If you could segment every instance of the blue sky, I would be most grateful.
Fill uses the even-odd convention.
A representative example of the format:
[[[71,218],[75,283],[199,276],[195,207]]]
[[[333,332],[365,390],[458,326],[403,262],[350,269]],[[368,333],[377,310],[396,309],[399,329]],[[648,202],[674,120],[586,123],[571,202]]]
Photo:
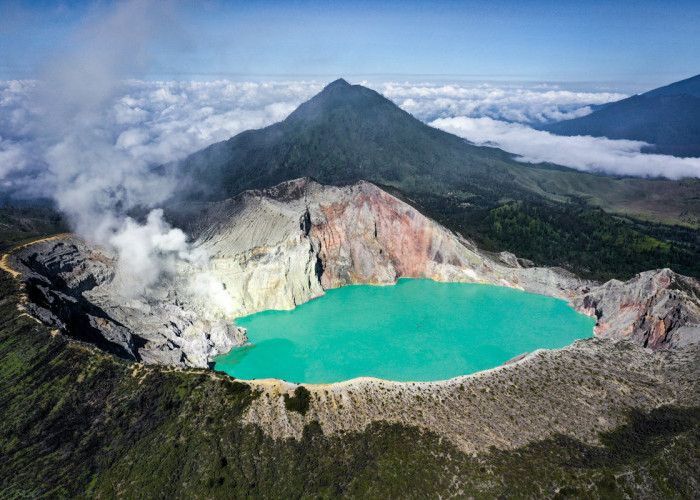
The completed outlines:
[[[139,64],[129,66],[124,77],[185,80],[314,78],[322,80],[343,76],[351,80],[376,79],[510,81],[542,81],[597,86],[613,85],[632,90],[643,90],[700,73],[700,1],[482,1],[328,2],[263,0],[255,2],[154,2],[134,13],[134,18],[146,16],[148,36],[130,34],[129,24],[108,42],[137,48]],[[128,4],[117,2],[24,2],[0,2],[0,79],[31,78],[40,74],[40,69],[62,52],[78,51],[100,35],[93,28],[120,9],[129,9]]]

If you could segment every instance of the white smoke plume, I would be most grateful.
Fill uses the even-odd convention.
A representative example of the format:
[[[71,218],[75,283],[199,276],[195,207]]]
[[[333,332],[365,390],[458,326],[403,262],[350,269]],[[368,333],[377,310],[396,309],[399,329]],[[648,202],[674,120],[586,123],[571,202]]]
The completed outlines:
[[[152,209],[141,223],[126,215],[134,208],[154,208],[171,194],[175,183],[153,173],[154,161],[173,159],[167,152],[150,154],[141,148],[149,131],[130,127],[144,118],[134,101],[124,100],[127,84],[123,78],[147,67],[149,45],[164,35],[166,26],[172,30],[177,19],[167,3],[139,0],[132,0],[107,6],[92,17],[75,36],[71,44],[75,49],[56,55],[41,73],[39,83],[11,82],[4,87],[2,105],[13,110],[0,126],[13,131],[12,137],[3,138],[0,153],[0,174],[29,173],[33,184],[42,186],[44,195],[51,194],[60,210],[67,215],[76,233],[92,242],[112,247],[118,254],[117,271],[114,284],[126,295],[133,296],[144,294],[165,275],[173,274],[180,263],[197,269],[192,279],[202,302],[222,302],[222,285],[207,272],[208,257],[188,242],[185,233],[165,222],[161,209]],[[172,107],[172,99],[163,88],[158,88],[161,101]],[[27,88],[26,99],[30,106],[17,106],[22,87]],[[118,133],[115,124],[125,125],[127,129]],[[222,304],[221,310],[231,310],[230,304]]]
[[[186,235],[180,230],[172,227],[163,219],[163,211],[159,209],[153,209],[148,215],[145,223],[139,223],[128,217],[122,220],[117,228],[110,231],[108,242],[118,252],[119,258],[116,280],[124,292],[131,291],[144,292],[138,289],[138,285],[147,287],[153,284],[164,274],[173,274],[176,270],[177,260],[185,261],[200,268],[206,264],[206,255],[194,249],[188,244]]]

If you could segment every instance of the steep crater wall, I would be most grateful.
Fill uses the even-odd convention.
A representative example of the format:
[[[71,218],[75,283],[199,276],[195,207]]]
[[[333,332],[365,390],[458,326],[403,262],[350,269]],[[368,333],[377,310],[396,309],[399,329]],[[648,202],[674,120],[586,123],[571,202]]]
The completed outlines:
[[[308,179],[298,179],[261,191],[250,191],[224,202],[181,205],[169,208],[168,217],[187,232],[196,246],[210,255],[209,272],[223,283],[232,308],[226,312],[199,296],[192,286],[193,267],[181,262],[174,276],[166,276],[145,295],[127,296],[114,284],[115,256],[107,249],[97,247],[73,237],[39,243],[21,250],[12,258],[23,279],[29,300],[27,307],[38,318],[77,339],[90,342],[127,359],[149,363],[205,367],[214,356],[246,342],[245,332],[233,325],[232,318],[268,309],[290,309],[323,294],[324,290],[350,284],[394,284],[399,277],[483,283],[519,288],[568,300],[578,311],[597,317],[596,335],[616,339],[627,338],[647,348],[667,349],[700,341],[700,288],[697,282],[667,270],[649,271],[625,283],[612,281],[602,285],[583,280],[563,270],[531,267],[523,268],[516,257],[506,253],[496,256],[482,252],[472,244],[371,183],[363,182],[341,187],[325,186]]]
[[[89,244],[76,237],[69,236],[58,240],[45,241],[26,247],[13,256],[13,267],[19,271],[27,298],[24,307],[37,318],[76,340],[88,342],[127,360],[149,363],[199,367],[206,367],[210,357],[227,351],[246,342],[245,332],[224,318],[212,318],[191,304],[185,291],[179,294],[176,281],[166,280],[161,284],[162,288],[144,296],[132,297],[124,295],[121,289],[114,285],[116,256],[107,249]],[[164,289],[172,289],[166,294],[162,293]]]

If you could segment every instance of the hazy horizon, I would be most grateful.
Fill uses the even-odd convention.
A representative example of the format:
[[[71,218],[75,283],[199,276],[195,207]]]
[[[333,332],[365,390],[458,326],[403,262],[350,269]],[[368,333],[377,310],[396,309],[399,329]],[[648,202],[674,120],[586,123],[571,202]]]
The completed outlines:
[[[0,7],[0,80],[39,78],[55,57],[84,50],[122,52],[121,77],[148,80],[242,80],[317,79],[390,80],[480,82],[555,82],[578,87],[578,83],[611,86],[635,93],[700,74],[700,30],[700,4],[691,1],[585,2],[539,0],[525,3],[508,0],[494,2],[476,1],[396,2],[387,0],[343,2],[292,1],[228,2],[212,0],[195,4],[178,1],[101,1],[4,1]]]

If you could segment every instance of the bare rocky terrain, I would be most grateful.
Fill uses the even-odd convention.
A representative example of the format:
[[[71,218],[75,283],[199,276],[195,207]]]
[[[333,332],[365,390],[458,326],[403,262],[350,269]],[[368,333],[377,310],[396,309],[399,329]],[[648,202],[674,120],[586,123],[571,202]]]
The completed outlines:
[[[563,270],[521,266],[522,262],[510,253],[495,255],[479,251],[472,243],[421,214],[417,209],[366,181],[343,187],[324,186],[309,179],[298,179],[261,191],[250,191],[224,202],[193,204],[171,208],[170,216],[210,258],[208,272],[223,283],[229,300],[226,310],[215,303],[205,303],[191,285],[195,268],[182,262],[174,276],[164,276],[159,285],[140,297],[126,297],[115,284],[115,257],[108,249],[93,246],[71,235],[20,248],[10,259],[11,266],[20,273],[27,299],[22,307],[43,322],[80,341],[89,342],[128,360],[179,367],[206,367],[212,357],[246,342],[245,331],[234,326],[232,318],[267,309],[289,309],[323,294],[326,289],[361,283],[389,285],[402,277],[495,284],[566,299],[579,311],[597,318],[596,337],[556,351],[538,351],[500,368],[443,382],[406,383],[361,379],[325,386],[308,386],[311,400],[306,414],[290,412],[285,404],[298,385],[279,380],[249,382],[261,395],[251,405],[244,418],[275,438],[300,438],[306,425],[315,420],[327,434],[363,430],[376,421],[418,426],[439,433],[466,453],[491,447],[512,448],[559,433],[594,443],[599,432],[619,426],[630,408],[650,410],[661,405],[693,406],[699,404],[700,287],[696,281],[666,269],[643,273],[627,282],[612,281],[602,284],[583,280]]]
[[[698,343],[700,319],[700,287],[696,280],[676,273],[668,269],[641,273],[627,282],[612,280],[575,298],[573,304],[576,309],[588,315],[595,316],[598,320],[595,330],[596,336],[629,339],[640,345],[654,349],[669,349]]]
[[[179,296],[188,297],[187,290],[180,291],[173,280],[164,280],[160,288],[140,297],[125,296],[120,287],[114,284],[116,257],[109,249],[91,245],[76,237],[69,235],[61,238],[43,241],[23,249],[14,257],[16,269],[20,271],[27,299],[24,306],[31,314],[74,339],[94,344],[120,357],[133,361],[181,366],[206,366],[209,357],[243,344],[246,340],[244,331],[234,326],[230,320],[202,309],[191,309]]]

